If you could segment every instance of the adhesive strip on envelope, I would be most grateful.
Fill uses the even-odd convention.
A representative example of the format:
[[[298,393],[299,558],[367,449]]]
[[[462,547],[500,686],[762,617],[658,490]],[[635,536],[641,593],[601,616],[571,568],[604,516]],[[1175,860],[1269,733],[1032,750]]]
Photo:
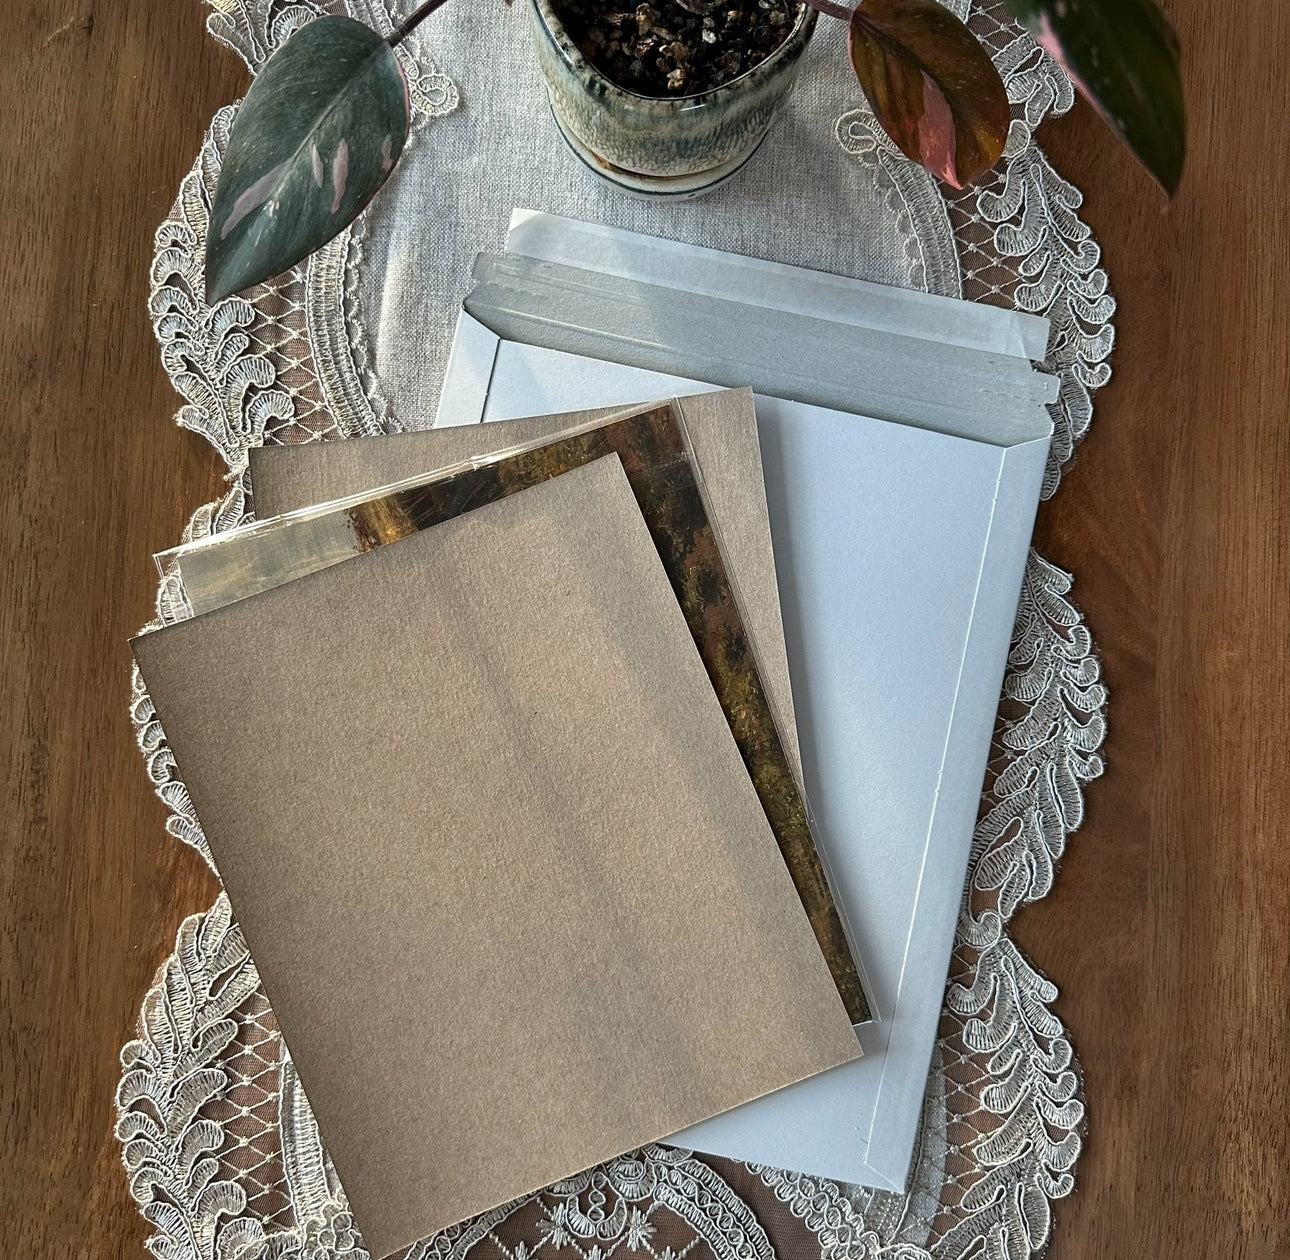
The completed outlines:
[[[1050,322],[1039,315],[802,268],[528,209],[515,209],[512,214],[506,242],[506,254],[556,263],[671,288],[682,275],[686,291],[806,315],[822,314],[835,322],[1034,361],[1045,359]]]
[[[1057,379],[1034,371],[1027,360],[681,290],[529,258],[480,256],[475,266],[476,286],[464,304],[466,312],[504,339],[732,387],[751,385],[756,392],[982,440],[1013,442],[1046,435],[1052,426],[1044,405],[1057,400]]]

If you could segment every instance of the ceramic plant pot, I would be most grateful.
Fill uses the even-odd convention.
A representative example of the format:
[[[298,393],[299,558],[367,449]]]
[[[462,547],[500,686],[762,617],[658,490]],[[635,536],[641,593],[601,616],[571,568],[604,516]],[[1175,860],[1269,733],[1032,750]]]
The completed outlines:
[[[804,6],[785,42],[765,60],[724,85],[695,95],[666,98],[646,97],[627,90],[610,81],[582,55],[551,6],[550,0],[530,0],[538,62],[545,78],[554,119],[572,151],[598,176],[629,191],[646,197],[692,197],[707,192],[734,174],[757,150],[780,106],[796,82],[801,59],[816,25],[817,10]]]

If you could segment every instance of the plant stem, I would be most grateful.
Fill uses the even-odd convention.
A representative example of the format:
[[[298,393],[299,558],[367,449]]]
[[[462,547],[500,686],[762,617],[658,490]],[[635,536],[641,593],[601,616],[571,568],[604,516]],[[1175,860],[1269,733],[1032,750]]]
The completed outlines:
[[[392,48],[396,47],[426,18],[444,4],[447,0],[426,0],[423,4],[417,9],[388,37],[387,41]]]
[[[802,0],[806,4],[824,14],[849,23],[852,16],[852,7],[834,0]]]

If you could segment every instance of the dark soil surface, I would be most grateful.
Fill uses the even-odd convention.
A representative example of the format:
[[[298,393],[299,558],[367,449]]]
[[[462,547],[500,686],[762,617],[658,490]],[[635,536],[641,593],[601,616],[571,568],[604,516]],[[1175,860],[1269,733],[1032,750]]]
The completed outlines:
[[[686,96],[710,90],[734,79],[768,57],[787,39],[801,7],[797,0],[687,0],[684,6],[675,0],[658,0],[634,5],[605,0],[554,0],[555,11],[587,59],[616,84],[642,95],[656,97]]]

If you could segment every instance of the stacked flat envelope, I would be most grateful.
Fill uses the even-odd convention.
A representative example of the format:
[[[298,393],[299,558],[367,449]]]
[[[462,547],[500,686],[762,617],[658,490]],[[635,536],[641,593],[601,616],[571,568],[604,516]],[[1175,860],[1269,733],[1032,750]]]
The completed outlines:
[[[1048,452],[1057,382],[1031,366],[1045,356],[1048,322],[1032,316],[854,281],[527,211],[517,211],[504,258],[480,258],[476,286],[460,319],[436,424],[455,426],[730,386],[753,387],[803,774],[823,852],[865,968],[878,1019],[859,1029],[865,1058],[677,1134],[676,1141],[703,1151],[897,1191],[907,1184],[1008,646]],[[305,498],[401,474],[425,459],[432,437],[411,435],[295,452],[253,452],[253,481],[263,488],[275,463],[287,482],[293,462]]]
[[[136,639],[133,649],[366,1245],[376,1257],[624,1151],[858,1057],[853,1024],[868,1017],[867,998],[809,826],[791,729],[777,715],[790,711],[755,433],[747,394],[697,400],[691,415],[708,418],[717,500],[707,491],[681,405],[531,423],[489,452],[455,450],[417,476],[206,540],[160,559],[185,587],[195,616]],[[715,527],[715,502],[735,484],[754,490],[749,505],[733,505],[728,543]]]

